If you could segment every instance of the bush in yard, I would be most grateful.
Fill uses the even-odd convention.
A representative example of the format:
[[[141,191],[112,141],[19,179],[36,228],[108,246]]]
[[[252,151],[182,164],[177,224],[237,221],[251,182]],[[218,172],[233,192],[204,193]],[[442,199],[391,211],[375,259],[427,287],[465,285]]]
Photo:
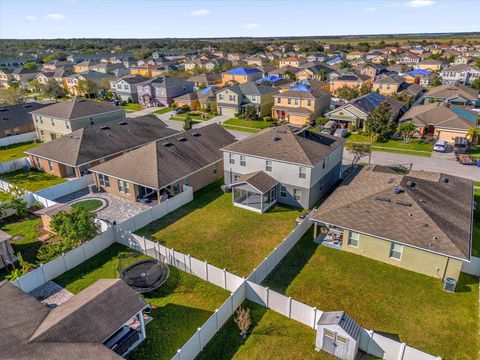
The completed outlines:
[[[18,259],[18,261],[19,267],[15,267],[10,274],[6,276],[6,280],[7,279],[11,282],[15,281],[16,280],[22,276],[28,273],[32,267],[28,262],[24,260],[22,255],[20,254],[22,253],[17,253],[16,255]]]
[[[391,137],[395,132],[397,126],[395,122],[392,118],[390,114],[390,106],[388,102],[383,102],[376,108],[370,113],[366,120],[366,129],[368,133],[374,136],[376,140],[385,140]]]
[[[74,208],[70,211],[66,212],[63,211],[58,213],[53,216],[50,224],[52,231],[62,238],[62,243],[64,242],[67,246],[72,245],[75,247],[99,234],[100,228],[99,226],[95,221],[96,214],[94,213],[82,208]]]
[[[75,248],[74,244],[69,244],[62,241],[61,242],[55,243],[49,244],[51,243],[46,243],[42,244],[37,253],[38,265],[44,264],[51,261],[65,253]]]
[[[348,131],[352,133],[353,132],[356,130],[356,126],[350,123],[348,126]]]
[[[131,97],[130,96],[127,100],[128,104],[129,104],[133,103],[133,101]]]
[[[258,115],[256,110],[253,106],[249,106],[245,108],[245,110],[244,114],[245,120],[256,120],[258,119]]]
[[[188,115],[188,117],[187,115],[184,121],[183,128],[185,130],[191,130],[193,126],[193,123],[192,118]]]
[[[22,219],[27,217],[28,213],[28,206],[27,202],[26,202],[20,198],[16,198],[7,203],[8,208],[14,209],[16,214],[18,218]]]
[[[241,307],[236,311],[236,315],[234,321],[237,325],[240,330],[240,335],[242,339],[246,339],[247,336],[246,336],[252,322],[251,320],[250,309]]]
[[[272,120],[272,117],[268,116],[266,116],[262,119],[266,122],[272,122],[273,118]]]
[[[324,117],[317,117],[315,120],[315,124],[318,126],[322,126],[326,124],[329,120],[328,118]]]
[[[416,126],[415,125],[412,121],[408,121],[403,123],[398,126],[398,130],[400,134],[403,138],[403,141],[405,144],[409,142],[411,137],[417,132]]]
[[[190,106],[186,105],[184,105],[180,107],[181,113],[186,113],[190,111],[191,111],[191,110]]]

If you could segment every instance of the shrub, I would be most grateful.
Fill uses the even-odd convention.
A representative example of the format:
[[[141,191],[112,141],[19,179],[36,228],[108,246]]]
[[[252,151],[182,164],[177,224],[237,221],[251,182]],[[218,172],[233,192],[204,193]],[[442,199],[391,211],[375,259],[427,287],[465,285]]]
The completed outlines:
[[[272,117],[268,116],[266,116],[262,119],[267,122],[272,122],[273,121]]]
[[[121,106],[125,106],[128,104],[124,101],[121,101],[120,104]]]
[[[127,101],[129,104],[133,103],[133,101],[131,97],[129,97]]]
[[[329,120],[328,118],[324,117],[317,117],[315,120],[315,124],[318,126],[322,126],[326,124]]]
[[[349,124],[348,127],[348,131],[350,132],[354,132],[356,129],[355,125],[351,124]]]

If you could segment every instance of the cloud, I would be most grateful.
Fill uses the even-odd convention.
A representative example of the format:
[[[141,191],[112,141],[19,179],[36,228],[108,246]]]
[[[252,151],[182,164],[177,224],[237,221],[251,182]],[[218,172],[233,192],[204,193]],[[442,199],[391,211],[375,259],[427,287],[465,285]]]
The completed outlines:
[[[65,15],[61,14],[52,13],[50,14],[45,15],[46,20],[47,19],[56,20],[63,20],[65,17]]]
[[[31,21],[37,20],[37,17],[35,16],[28,15],[24,17],[26,18],[24,19]]]
[[[432,6],[434,3],[435,5],[435,1],[431,0],[412,0],[408,2],[405,5],[409,7],[416,8]]]
[[[208,15],[212,12],[210,10],[206,9],[197,9],[199,10],[195,10],[190,13],[193,16],[203,16]]]
[[[250,29],[259,28],[260,26],[258,24],[254,23],[249,23],[244,26],[244,27],[248,29]]]
[[[387,2],[384,6],[388,8],[399,7],[400,5],[400,3],[396,2],[389,2],[388,4]]]
[[[369,12],[375,12],[377,9],[374,7],[369,7],[364,9],[366,10],[364,11]]]

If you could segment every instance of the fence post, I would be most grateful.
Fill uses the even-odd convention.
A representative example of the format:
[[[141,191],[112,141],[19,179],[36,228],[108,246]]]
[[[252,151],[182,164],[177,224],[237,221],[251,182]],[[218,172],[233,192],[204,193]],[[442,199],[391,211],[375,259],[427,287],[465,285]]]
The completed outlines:
[[[184,257],[184,262],[183,260],[184,266],[184,271],[187,272],[187,263],[186,258],[188,257],[184,254],[183,253]]]
[[[269,287],[267,287],[265,288],[266,294],[266,307],[269,308]]]
[[[144,253],[147,255],[146,241],[145,236],[143,236],[144,248]]]
[[[41,268],[44,281],[45,284],[47,282],[46,277],[44,270],[44,267],[42,263],[40,266],[40,268]]]
[[[234,301],[233,296],[234,298],[234,293],[231,293],[230,297],[231,301],[231,314],[233,315],[235,310],[234,307]]]
[[[218,309],[215,309],[215,314],[216,326],[216,330],[218,333],[219,329],[218,316]]]
[[[197,331],[199,335],[199,342],[200,350],[202,350],[203,349],[202,338],[201,332],[202,328],[200,327],[196,329],[198,330]]]
[[[313,321],[312,328],[315,329],[316,325],[316,312],[317,308],[315,306],[313,309]]]
[[[204,280],[209,281],[208,278],[209,278],[208,273],[208,263],[206,259],[205,262],[205,273],[206,279]]]
[[[405,351],[406,350],[406,346],[407,344],[403,342],[402,341],[401,345],[397,359],[398,360],[403,360]]]
[[[291,318],[291,309],[292,301],[292,297],[289,297],[288,300],[288,318]]]
[[[62,258],[65,270],[65,272],[68,271],[68,270],[65,259],[64,253],[63,252],[61,256]]]
[[[83,243],[82,245],[81,245],[85,261],[87,260],[86,252],[85,251],[85,247]]]
[[[181,349],[179,349],[177,350],[178,360],[181,360],[182,359],[181,354]]]
[[[186,255],[188,256],[189,264],[189,273],[192,274],[191,262],[191,258],[190,254]]]
[[[224,282],[224,289],[228,288],[227,287],[227,275],[225,267],[223,270]]]
[[[175,252],[175,251],[172,247],[171,255],[171,259],[172,265],[176,267]]]

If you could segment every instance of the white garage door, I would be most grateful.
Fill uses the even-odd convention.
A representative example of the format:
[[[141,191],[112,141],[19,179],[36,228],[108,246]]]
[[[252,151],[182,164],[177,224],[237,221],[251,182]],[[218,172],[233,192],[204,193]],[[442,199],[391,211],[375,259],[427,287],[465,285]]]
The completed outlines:
[[[219,114],[224,115],[232,116],[233,117],[237,111],[237,109],[236,108],[226,107],[219,107]]]

